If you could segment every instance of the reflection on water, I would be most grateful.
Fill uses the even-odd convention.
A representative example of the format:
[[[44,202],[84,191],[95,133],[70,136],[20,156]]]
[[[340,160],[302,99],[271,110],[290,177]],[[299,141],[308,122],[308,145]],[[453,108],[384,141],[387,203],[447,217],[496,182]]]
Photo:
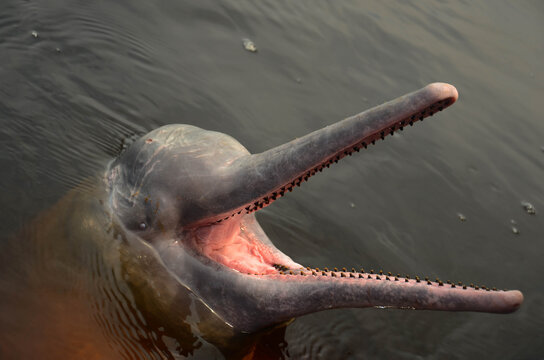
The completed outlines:
[[[463,4],[324,2],[165,2],[120,1],[76,3],[60,0],[46,2],[5,0],[0,11],[0,98],[2,189],[0,308],[0,354],[2,358],[129,358],[215,358],[228,357],[333,359],[378,357],[391,358],[536,358],[544,353],[538,335],[544,323],[541,310],[544,290],[536,270],[544,253],[542,220],[538,210],[544,207],[543,126],[538,106],[544,93],[541,65],[544,51],[541,39],[544,10],[539,3],[496,3]],[[311,266],[370,267],[523,290],[526,299],[522,309],[513,315],[460,314],[388,310],[336,310],[307,316],[265,334],[236,336],[215,344],[207,334],[227,331],[216,321],[205,327],[198,299],[177,308],[159,309],[152,302],[157,291],[138,281],[124,251],[133,251],[102,241],[111,236],[105,218],[85,216],[80,200],[91,194],[97,183],[94,179],[131,139],[165,123],[186,123],[231,134],[252,152],[259,152],[434,81],[446,81],[457,86],[461,99],[451,110],[338,165],[260,213],[260,222],[278,247],[296,261]],[[251,39],[259,51],[251,54],[241,46],[242,39]],[[79,217],[81,229],[62,219]]]

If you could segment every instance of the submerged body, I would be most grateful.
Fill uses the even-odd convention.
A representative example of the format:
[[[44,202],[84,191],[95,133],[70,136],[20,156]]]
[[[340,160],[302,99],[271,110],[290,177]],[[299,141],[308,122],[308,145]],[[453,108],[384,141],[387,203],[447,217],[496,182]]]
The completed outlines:
[[[40,244],[55,239],[78,244],[68,253],[55,253],[54,258],[61,274],[65,265],[81,269],[82,277],[74,280],[83,297],[102,292],[108,300],[90,301],[87,310],[96,321],[97,336],[116,352],[130,354],[131,344],[143,347],[167,348],[167,343],[150,335],[132,331],[139,320],[126,315],[119,328],[104,323],[103,311],[126,314],[123,303],[136,307],[157,330],[175,339],[183,350],[194,348],[195,338],[212,342],[227,353],[235,346],[242,354],[247,347],[245,334],[258,332],[302,315],[331,308],[372,306],[455,311],[478,311],[506,313],[516,310],[524,300],[520,291],[506,291],[406,277],[399,275],[368,272],[362,269],[311,269],[297,263],[274,246],[255,219],[254,212],[268,205],[344,157],[361,150],[390,134],[444,109],[457,101],[457,90],[448,84],[432,84],[422,89],[262,153],[252,155],[231,136],[186,125],[170,125],[155,130],[141,138],[111,164],[93,192],[87,193],[73,192],[48,216],[37,221],[31,236]],[[122,334],[126,341],[109,341],[108,335]]]

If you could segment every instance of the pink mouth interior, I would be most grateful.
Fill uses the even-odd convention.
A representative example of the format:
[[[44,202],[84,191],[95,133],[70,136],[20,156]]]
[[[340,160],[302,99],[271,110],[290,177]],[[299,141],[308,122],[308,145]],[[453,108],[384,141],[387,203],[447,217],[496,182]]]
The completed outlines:
[[[293,269],[302,268],[302,266],[294,262],[288,257],[275,248],[264,243],[251,231],[242,222],[233,220],[217,225],[210,226],[196,230],[192,246],[199,253],[212,260],[229,268],[245,274],[271,275],[280,273],[277,268],[278,264]]]

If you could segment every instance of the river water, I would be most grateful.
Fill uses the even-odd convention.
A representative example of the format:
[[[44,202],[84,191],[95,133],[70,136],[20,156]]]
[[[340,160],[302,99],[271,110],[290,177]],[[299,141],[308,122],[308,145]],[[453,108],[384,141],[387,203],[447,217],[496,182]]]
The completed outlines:
[[[21,314],[39,312],[40,296],[24,289],[27,276],[39,282],[41,274],[30,255],[47,264],[55,246],[44,252],[19,252],[15,240],[34,218],[52,206],[71,188],[85,185],[85,180],[103,171],[108,161],[136,137],[164,124],[185,123],[230,134],[255,154],[435,81],[455,84],[461,97],[452,108],[356,156],[348,158],[258,214],[259,221],[275,244],[299,263],[315,267],[362,267],[452,279],[523,291],[526,300],[518,312],[507,315],[368,309],[333,310],[305,316],[260,340],[261,357],[292,359],[434,358],[439,359],[531,359],[544,357],[544,286],[540,276],[544,246],[544,122],[540,106],[544,98],[544,6],[538,1],[427,2],[307,1],[129,1],[3,0],[0,6],[0,179],[2,219],[0,229],[3,255],[0,301],[0,357],[18,359],[33,353],[39,358],[91,357],[85,348],[98,347],[96,358],[222,358],[225,353],[203,340],[186,348],[170,333],[159,352],[150,345],[128,355],[115,354],[110,332],[86,333],[86,327],[101,328],[81,313],[64,313],[61,305],[39,319]],[[63,328],[59,316],[81,325],[77,333]],[[49,330],[57,335],[44,347],[35,346]],[[250,38],[258,49],[255,53],[243,49],[242,39]],[[71,336],[82,339],[77,347],[69,346]],[[536,209],[536,215],[527,212],[528,203]]]

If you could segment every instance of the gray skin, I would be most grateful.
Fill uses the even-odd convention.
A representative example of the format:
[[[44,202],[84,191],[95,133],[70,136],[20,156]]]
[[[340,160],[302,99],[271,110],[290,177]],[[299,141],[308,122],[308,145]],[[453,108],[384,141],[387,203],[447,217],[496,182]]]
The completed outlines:
[[[152,280],[157,266],[162,269],[161,281],[173,288],[184,288],[203,302],[212,313],[238,332],[254,332],[305,314],[333,308],[381,306],[414,309],[508,313],[516,310],[524,300],[520,291],[503,291],[362,272],[310,269],[298,264],[274,247],[255,219],[254,212],[270,204],[316,173],[345,157],[404,127],[433,114],[453,104],[458,96],[456,89],[449,84],[436,83],[259,154],[251,154],[231,136],[186,125],[170,125],[154,130],[137,141],[117,159],[112,162],[104,177],[112,220],[131,247],[148,249],[159,265],[141,269],[139,275]],[[162,302],[174,301],[163,294]]]

